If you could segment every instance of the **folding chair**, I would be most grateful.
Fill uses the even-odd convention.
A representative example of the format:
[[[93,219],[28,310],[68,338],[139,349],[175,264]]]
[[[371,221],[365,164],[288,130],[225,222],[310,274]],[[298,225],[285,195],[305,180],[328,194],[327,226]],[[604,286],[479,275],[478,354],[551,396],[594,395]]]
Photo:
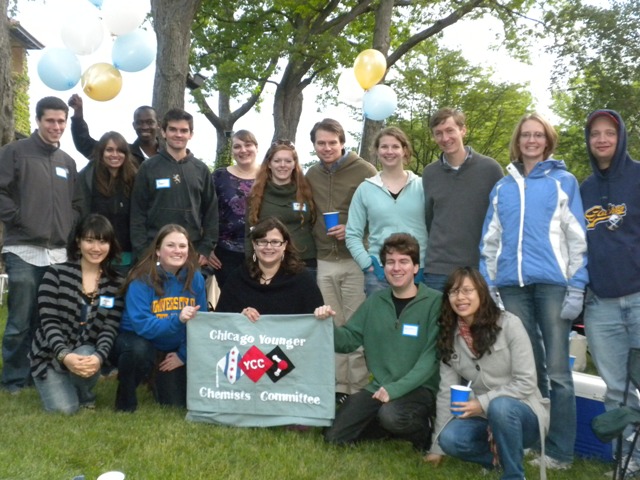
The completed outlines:
[[[609,411],[594,418],[592,422],[592,428],[596,436],[603,442],[609,442],[617,437],[616,458],[616,463],[613,478],[615,480],[624,480],[631,459],[640,435],[640,404],[629,405],[629,391],[632,386],[638,394],[636,401],[640,398],[640,348],[631,348],[628,354],[626,387],[624,392],[623,401],[618,408]],[[631,444],[629,450],[623,456],[623,442],[625,429],[629,426],[633,427]]]

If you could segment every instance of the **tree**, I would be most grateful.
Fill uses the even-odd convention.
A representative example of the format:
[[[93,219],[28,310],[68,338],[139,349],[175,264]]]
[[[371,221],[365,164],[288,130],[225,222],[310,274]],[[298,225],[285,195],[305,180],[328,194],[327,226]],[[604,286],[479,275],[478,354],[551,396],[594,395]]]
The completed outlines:
[[[1,14],[0,23],[0,145],[6,144],[14,140],[14,131],[15,125],[13,111],[14,97],[13,93],[12,62],[10,39],[8,13],[8,0],[0,0],[0,10]]]
[[[505,82],[493,82],[490,77],[493,72],[470,64],[461,51],[443,48],[434,40],[429,40],[418,46],[397,64],[398,77],[392,84],[399,97],[398,113],[390,118],[390,123],[399,126],[410,136],[414,150],[414,157],[409,167],[419,175],[426,165],[436,159],[440,152],[432,137],[429,125],[431,115],[444,106],[458,108],[466,114],[467,130],[466,142],[479,152],[496,159],[505,166],[509,161],[508,146],[514,127],[525,112],[531,110],[532,98],[525,85]]]

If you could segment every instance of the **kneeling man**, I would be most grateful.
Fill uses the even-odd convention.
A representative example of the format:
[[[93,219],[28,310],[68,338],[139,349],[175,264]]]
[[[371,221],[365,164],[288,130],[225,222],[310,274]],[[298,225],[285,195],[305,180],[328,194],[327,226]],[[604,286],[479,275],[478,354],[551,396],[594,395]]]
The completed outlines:
[[[435,413],[435,397],[438,391],[439,373],[436,347],[442,294],[421,284],[414,283],[414,276],[420,267],[420,246],[413,236],[398,232],[386,239],[380,253],[386,278],[391,287],[373,294],[362,304],[345,325],[334,330],[335,352],[348,354],[363,345],[367,366],[373,377],[365,389],[348,397],[344,404],[337,410],[334,424],[325,431],[325,441],[338,444],[346,444],[366,439],[391,437],[409,440],[418,451],[425,451],[429,448],[432,419]],[[327,318],[335,313],[329,305],[316,309],[316,318]]]

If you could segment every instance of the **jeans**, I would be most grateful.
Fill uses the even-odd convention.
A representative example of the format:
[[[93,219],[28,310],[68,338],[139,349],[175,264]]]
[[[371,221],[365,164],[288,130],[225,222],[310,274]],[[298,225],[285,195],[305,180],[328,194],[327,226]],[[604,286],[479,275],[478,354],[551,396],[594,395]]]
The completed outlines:
[[[324,437],[327,442],[339,444],[347,444],[366,439],[375,439],[393,437],[410,441],[417,450],[426,451],[430,445],[431,425],[431,420],[435,413],[435,398],[431,391],[423,387],[419,387],[406,395],[397,399],[384,403],[372,397],[372,393],[366,390],[361,391],[348,397],[342,406],[337,410],[335,419],[332,426],[325,431]]]
[[[446,454],[464,460],[480,464],[486,468],[492,469],[493,456],[488,439],[487,426],[491,427],[503,471],[502,480],[524,480],[523,455],[523,449],[533,446],[540,438],[538,420],[532,409],[527,405],[519,400],[509,397],[498,397],[490,402],[486,419],[481,417],[474,417],[466,419],[455,418],[447,424],[438,437],[439,445]]]
[[[92,391],[96,384],[100,376],[100,369],[92,376],[88,378],[78,376],[69,371],[61,372],[56,371],[51,367],[47,367],[45,378],[34,377],[35,386],[40,395],[45,411],[50,412],[58,412],[68,414],[73,414],[77,412],[81,406],[91,406],[95,401],[95,395]],[[88,356],[93,354],[95,350],[94,346],[84,345],[75,349],[72,353]]]
[[[444,288],[449,276],[448,275],[440,274],[426,273],[425,271],[424,276],[424,283],[429,287],[438,291],[443,292]]]
[[[386,279],[379,279],[375,272],[371,271],[364,271],[364,286],[366,298],[370,296],[376,292],[384,289],[389,288],[389,284]]]
[[[499,291],[506,310],[518,316],[522,321],[532,343],[538,379],[538,386],[544,397],[550,398],[550,426],[546,441],[546,454],[561,462],[572,462],[577,425],[575,399],[573,380],[569,362],[569,337],[572,321],[559,318],[567,287],[547,284],[533,284],[522,287],[500,287]]]
[[[334,317],[334,324],[338,327],[343,326],[365,299],[364,286],[364,275],[357,263],[352,259],[342,259],[329,261],[317,259],[318,267],[317,282],[325,303],[332,306],[336,313]],[[351,394],[359,391],[369,383],[369,374],[361,347],[354,352],[347,354],[336,354],[336,392]]]
[[[584,315],[586,335],[588,339],[590,352],[597,369],[607,387],[605,399],[605,406],[607,410],[615,408],[622,403],[626,384],[628,355],[631,348],[640,348],[640,293],[633,294],[617,298],[600,298],[591,291],[587,290]],[[636,408],[639,406],[635,390],[632,386],[628,403]],[[629,434],[624,434],[623,455],[627,452],[631,442],[625,441]],[[636,460],[640,460],[640,453],[637,448],[633,455]]]
[[[8,277],[8,315],[5,332],[2,341],[2,357],[3,361],[2,380],[2,386],[11,391],[15,391],[27,386],[30,381],[30,362],[28,358],[33,335],[39,323],[37,303],[37,297],[38,289],[47,267],[40,267],[29,264],[13,253],[4,253],[3,257]]]
[[[131,332],[120,332],[115,341],[111,354],[111,361],[118,369],[118,386],[116,396],[116,410],[132,412],[137,409],[137,401],[136,388],[144,381],[150,381],[156,401],[161,404],[186,408],[186,369],[185,365],[168,372],[162,372],[158,370],[157,365],[169,352],[157,351],[151,342]]]

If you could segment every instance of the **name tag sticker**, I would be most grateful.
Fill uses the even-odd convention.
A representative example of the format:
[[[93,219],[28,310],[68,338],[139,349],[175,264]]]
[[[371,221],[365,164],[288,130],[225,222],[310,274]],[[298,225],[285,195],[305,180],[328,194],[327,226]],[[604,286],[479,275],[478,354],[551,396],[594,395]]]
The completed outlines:
[[[307,211],[307,207],[305,203],[294,202],[293,205],[293,210],[296,211],[301,211],[305,212]]]
[[[404,336],[408,336],[417,337],[418,335],[418,330],[419,326],[416,324],[404,324],[403,327],[402,333]]]
[[[170,179],[168,178],[163,178],[161,179],[156,179],[156,189],[159,189],[170,188]]]
[[[65,168],[61,167],[56,167],[55,170],[56,175],[62,178],[65,178],[65,180],[68,176],[67,170]]]
[[[105,308],[111,309],[114,305],[114,297],[106,296],[100,296],[99,299],[99,306]]]

